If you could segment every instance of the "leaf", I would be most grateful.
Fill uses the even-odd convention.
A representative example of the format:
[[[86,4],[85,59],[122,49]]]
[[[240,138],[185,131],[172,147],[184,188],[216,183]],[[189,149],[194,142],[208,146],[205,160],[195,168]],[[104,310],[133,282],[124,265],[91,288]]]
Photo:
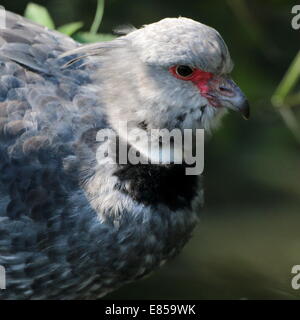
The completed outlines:
[[[72,22],[74,23],[69,23],[61,26],[56,30],[58,31],[65,34],[70,36],[76,32],[83,27],[83,22]]]
[[[28,4],[25,10],[24,16],[29,19],[50,29],[55,29],[55,26],[53,21],[47,9],[44,7],[40,5],[33,3],[28,3]]]
[[[82,43],[86,43],[99,42],[108,41],[112,40],[116,38],[117,37],[111,34],[103,34],[97,33],[99,34],[94,34],[87,32],[78,32],[73,38],[77,41]]]

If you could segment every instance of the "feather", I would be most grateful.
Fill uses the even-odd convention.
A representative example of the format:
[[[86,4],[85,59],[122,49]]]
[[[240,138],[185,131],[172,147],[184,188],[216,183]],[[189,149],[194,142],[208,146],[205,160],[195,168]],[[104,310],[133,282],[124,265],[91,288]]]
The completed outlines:
[[[116,26],[113,30],[114,34],[119,35],[121,36],[126,35],[132,32],[137,30],[138,29],[133,26],[129,24],[126,25],[121,25],[117,27]]]

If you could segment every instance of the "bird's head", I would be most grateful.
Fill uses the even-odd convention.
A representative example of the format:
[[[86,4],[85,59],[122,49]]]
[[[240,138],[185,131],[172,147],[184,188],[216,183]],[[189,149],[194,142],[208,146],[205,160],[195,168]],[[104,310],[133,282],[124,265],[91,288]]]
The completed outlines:
[[[169,130],[174,127],[185,128],[210,128],[213,124],[216,117],[227,109],[240,111],[245,118],[249,118],[249,107],[246,97],[230,77],[233,65],[227,46],[218,32],[212,28],[188,18],[167,18],[155,23],[151,24],[130,33],[126,37],[130,42],[141,64],[139,69],[143,71],[136,79],[140,79],[140,93],[147,101],[152,100],[151,106],[152,120],[158,127],[165,125]]]

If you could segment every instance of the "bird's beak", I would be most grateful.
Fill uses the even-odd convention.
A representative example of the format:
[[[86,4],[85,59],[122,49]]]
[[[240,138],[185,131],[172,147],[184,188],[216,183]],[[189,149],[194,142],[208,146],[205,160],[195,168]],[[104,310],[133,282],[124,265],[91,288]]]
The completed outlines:
[[[250,116],[250,109],[248,101],[246,97],[239,87],[235,83],[231,78],[227,77],[220,77],[212,78],[208,86],[208,92],[206,93],[206,97],[213,106],[218,107],[223,107],[237,111],[241,112],[244,118],[248,120]]]

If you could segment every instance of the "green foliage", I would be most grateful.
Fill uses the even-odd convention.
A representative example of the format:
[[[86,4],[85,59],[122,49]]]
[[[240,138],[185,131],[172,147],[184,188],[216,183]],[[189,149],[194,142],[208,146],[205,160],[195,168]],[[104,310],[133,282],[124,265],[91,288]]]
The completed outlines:
[[[299,51],[280,83],[274,93],[272,97],[272,102],[273,106],[277,108],[281,114],[285,122],[288,127],[299,141],[300,143],[300,126],[295,117],[291,109],[292,106],[300,105],[300,93],[292,94],[292,92],[297,83],[300,78],[300,51]]]
[[[55,29],[55,26],[53,21],[47,9],[44,7],[40,5],[33,3],[29,3],[26,8],[25,11],[24,16],[29,19],[37,23],[41,24],[50,29]]]
[[[97,3],[97,7],[95,17],[90,29],[90,33],[95,34],[96,34],[99,28],[103,17],[104,9],[104,0],[98,0]]]
[[[106,41],[112,40],[116,37],[111,34],[107,34],[97,33],[103,17],[104,9],[104,0],[97,0],[97,7],[95,17],[89,32],[84,32],[78,31],[85,25],[81,21],[69,23],[56,28],[56,30],[69,36],[71,36],[77,41],[82,43],[86,43]],[[24,16],[29,19],[50,29],[55,29],[55,24],[51,16],[46,8],[40,5],[33,3],[29,3],[25,10]]]
[[[58,31],[65,34],[70,36],[77,32],[77,31],[83,27],[83,22],[72,22],[74,23],[69,23],[62,26],[58,28],[57,27],[57,32]]]
[[[300,125],[291,107],[298,106],[300,105],[300,92],[293,94],[293,91],[300,77],[300,50],[299,52],[282,79],[272,95],[271,100],[273,106],[278,110],[287,126],[292,132],[300,143]],[[276,53],[273,43],[269,39],[264,29],[253,14],[249,8],[249,2],[242,0],[227,0],[228,5],[232,10],[236,17],[240,22],[241,25],[245,27],[245,31],[255,46],[260,49],[267,58],[271,59],[270,52]],[[255,78],[259,78],[260,73],[257,69]],[[249,72],[243,74],[249,75]],[[260,89],[260,85],[256,87]]]

